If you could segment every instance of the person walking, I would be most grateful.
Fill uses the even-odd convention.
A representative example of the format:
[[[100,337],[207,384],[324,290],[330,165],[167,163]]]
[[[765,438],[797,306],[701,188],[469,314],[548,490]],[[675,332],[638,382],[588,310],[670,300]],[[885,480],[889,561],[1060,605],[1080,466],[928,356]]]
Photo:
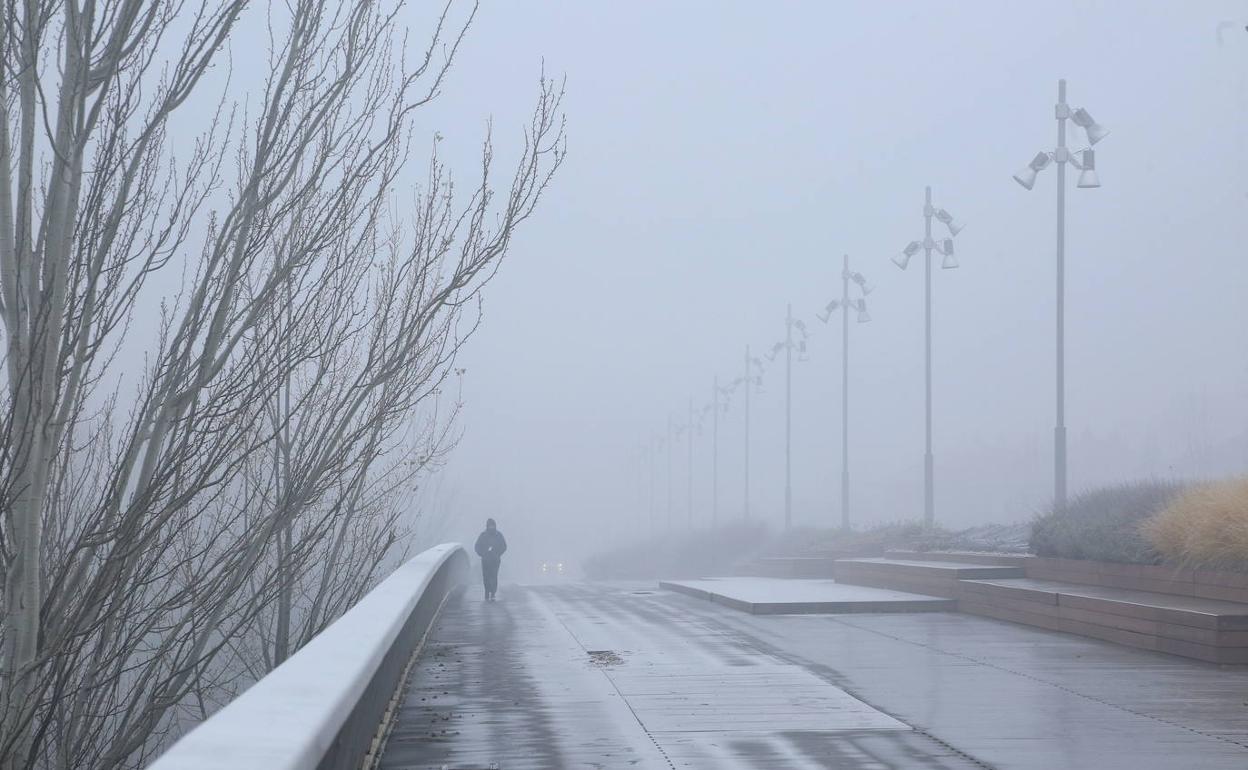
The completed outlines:
[[[497,528],[495,520],[489,517],[486,523],[486,528],[477,538],[474,550],[481,559],[485,597],[485,601],[494,601],[497,590],[498,575],[501,562],[501,557],[507,548],[506,540]]]

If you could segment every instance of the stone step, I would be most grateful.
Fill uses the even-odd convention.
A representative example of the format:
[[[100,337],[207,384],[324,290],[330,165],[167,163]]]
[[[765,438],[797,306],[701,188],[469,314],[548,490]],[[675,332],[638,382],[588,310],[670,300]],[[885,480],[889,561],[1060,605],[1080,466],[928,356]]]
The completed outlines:
[[[1131,590],[1034,579],[970,580],[961,582],[958,606],[961,611],[1092,637],[1140,648],[1180,655],[1218,663],[1248,663],[1248,604]]]
[[[974,593],[1020,599],[1045,604],[1073,607],[1090,611],[1222,631],[1248,631],[1248,604],[1142,591],[1030,579],[967,581],[962,587],[964,596]]]
[[[1248,572],[1191,569],[1172,565],[1132,564],[1037,557],[1026,563],[1027,575],[1031,578],[1178,595],[1243,603],[1248,603]]]
[[[892,560],[927,562],[948,562],[997,566],[1012,566],[1023,567],[1036,557],[1026,554],[1012,554],[954,551],[927,551],[889,550],[884,552],[884,558]]]
[[[1025,575],[1021,566],[1001,566],[959,562],[925,561],[882,558],[840,559],[835,566],[838,582],[912,592],[954,599],[958,598],[958,582],[969,579],[991,579],[1020,578]]]
[[[934,577],[961,580],[1024,577],[1024,569],[1020,566],[1008,566],[981,564],[965,562],[905,560],[879,557],[875,558],[845,559],[837,561],[837,568],[863,572],[910,575],[921,577]]]
[[[956,608],[956,602],[950,599],[877,588],[843,584],[823,579],[793,579],[754,577],[731,577],[664,581],[659,583],[659,588],[682,593],[753,614],[830,614],[950,611]]]

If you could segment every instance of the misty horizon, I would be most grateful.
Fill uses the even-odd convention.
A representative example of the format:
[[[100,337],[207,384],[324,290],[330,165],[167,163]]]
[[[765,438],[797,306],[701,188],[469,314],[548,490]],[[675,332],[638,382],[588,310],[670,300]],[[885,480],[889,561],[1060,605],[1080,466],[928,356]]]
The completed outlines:
[[[464,88],[437,108],[449,119],[500,97],[530,74],[504,65],[526,51],[541,51],[547,71],[567,71],[572,138],[567,166],[543,210],[487,292],[485,325],[466,352],[464,435],[438,487],[459,532],[494,514],[504,528],[535,542],[552,536],[576,550],[604,545],[603,534],[636,536],[639,515],[649,533],[648,474],[631,465],[640,446],[710,400],[712,381],[740,377],[746,344],[760,356],[784,337],[786,304],[812,328],[807,361],[793,364],[793,515],[795,526],[836,526],[840,515],[840,318],[821,325],[814,315],[839,294],[842,254],[876,286],[868,299],[872,321],[850,328],[852,509],[858,526],[922,518],[923,508],[923,255],[904,273],[888,260],[923,232],[923,187],[966,227],[956,238],[959,270],[933,270],[934,457],[937,523],[951,527],[1026,520],[1052,502],[1054,404],[1054,172],[1050,167],[1029,192],[1009,178],[1039,151],[1054,147],[1057,80],[1067,78],[1071,105],[1085,107],[1112,133],[1095,148],[1102,188],[1084,191],[1067,182],[1067,409],[1070,491],[1149,478],[1199,478],[1241,473],[1248,446],[1244,315],[1248,142],[1242,129],[1248,114],[1248,35],[1219,32],[1218,23],[1244,15],[1237,3],[1149,4],[1068,3],[1056,11],[983,3],[952,6],[758,6],[736,4],[622,8],[553,4],[483,13],[453,79]],[[751,405],[751,517],[779,528],[783,517],[783,366],[772,365]],[[720,420],[720,518],[743,515],[741,393]],[[694,518],[702,526],[710,519],[710,421],[694,445]],[[673,519],[681,527],[688,516],[684,441],[673,452]],[[656,460],[656,529],[667,520],[665,454]],[[1071,149],[1087,143],[1072,124]]]

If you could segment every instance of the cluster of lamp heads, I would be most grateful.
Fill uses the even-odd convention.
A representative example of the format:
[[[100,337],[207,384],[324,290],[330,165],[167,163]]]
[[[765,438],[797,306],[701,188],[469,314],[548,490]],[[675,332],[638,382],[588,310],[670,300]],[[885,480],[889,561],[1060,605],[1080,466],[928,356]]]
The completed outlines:
[[[1053,161],[1069,162],[1080,171],[1076,187],[1088,189],[1101,187],[1095,164],[1095,151],[1091,148],[1108,135],[1109,131],[1094,120],[1085,108],[1079,108],[1069,113],[1069,119],[1087,133],[1089,146],[1076,153],[1072,153],[1062,146],[1053,152],[1039,152],[1028,165],[1013,176],[1014,180],[1027,190],[1032,190],[1039,173],[1049,166]],[[1066,117],[1061,111],[1066,105],[1059,105],[1059,119]]]
[[[1085,131],[1090,146],[1072,154],[1066,147],[1060,147],[1053,152],[1039,152],[1026,167],[1012,177],[1026,189],[1031,191],[1039,174],[1053,162],[1069,162],[1081,171],[1076,187],[1088,189],[1101,187],[1096,169],[1095,152],[1092,147],[1108,135],[1109,131],[1101,125],[1083,107],[1071,111],[1064,103],[1058,105],[1057,119],[1068,119]],[[953,239],[963,228],[948,211],[942,208],[924,211],[948,227],[950,237],[939,239],[928,238],[909,242],[902,251],[891,259],[901,269],[906,269],[911,259],[923,248],[940,253],[943,257],[941,267],[947,269],[958,268]]]
[[[905,270],[911,259],[922,249],[932,250],[943,256],[941,267],[945,269],[953,269],[959,266],[956,257],[953,238],[964,228],[963,224],[958,223],[948,211],[942,208],[930,209],[930,215],[945,225],[951,236],[940,240],[926,237],[921,241],[917,240],[909,242],[899,254],[895,255],[891,259],[900,269]]]
[[[799,361],[806,361],[807,342],[809,331],[805,322],[800,319],[790,319],[788,323],[792,328],[797,330],[799,334],[799,339],[795,341],[788,339],[784,342],[776,342],[766,355],[767,361],[772,362],[784,350],[796,350],[799,355]]]
[[[827,324],[833,313],[839,309],[854,310],[856,314],[856,319],[858,323],[870,322],[871,317],[868,311],[865,296],[870,294],[874,290],[874,286],[859,272],[853,271],[844,271],[842,276],[856,284],[864,297],[856,299],[848,298],[831,300],[825,307],[824,311],[817,314],[817,318],[823,323]]]

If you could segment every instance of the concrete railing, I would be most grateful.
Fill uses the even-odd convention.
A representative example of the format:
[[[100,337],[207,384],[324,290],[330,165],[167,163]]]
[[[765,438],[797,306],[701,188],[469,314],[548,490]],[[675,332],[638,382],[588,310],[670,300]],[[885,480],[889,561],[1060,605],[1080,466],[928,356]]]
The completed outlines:
[[[369,751],[405,669],[450,591],[467,576],[468,556],[459,544],[443,544],[425,551],[400,567],[340,618],[282,664],[173,745],[148,770],[304,770],[359,767]]]

